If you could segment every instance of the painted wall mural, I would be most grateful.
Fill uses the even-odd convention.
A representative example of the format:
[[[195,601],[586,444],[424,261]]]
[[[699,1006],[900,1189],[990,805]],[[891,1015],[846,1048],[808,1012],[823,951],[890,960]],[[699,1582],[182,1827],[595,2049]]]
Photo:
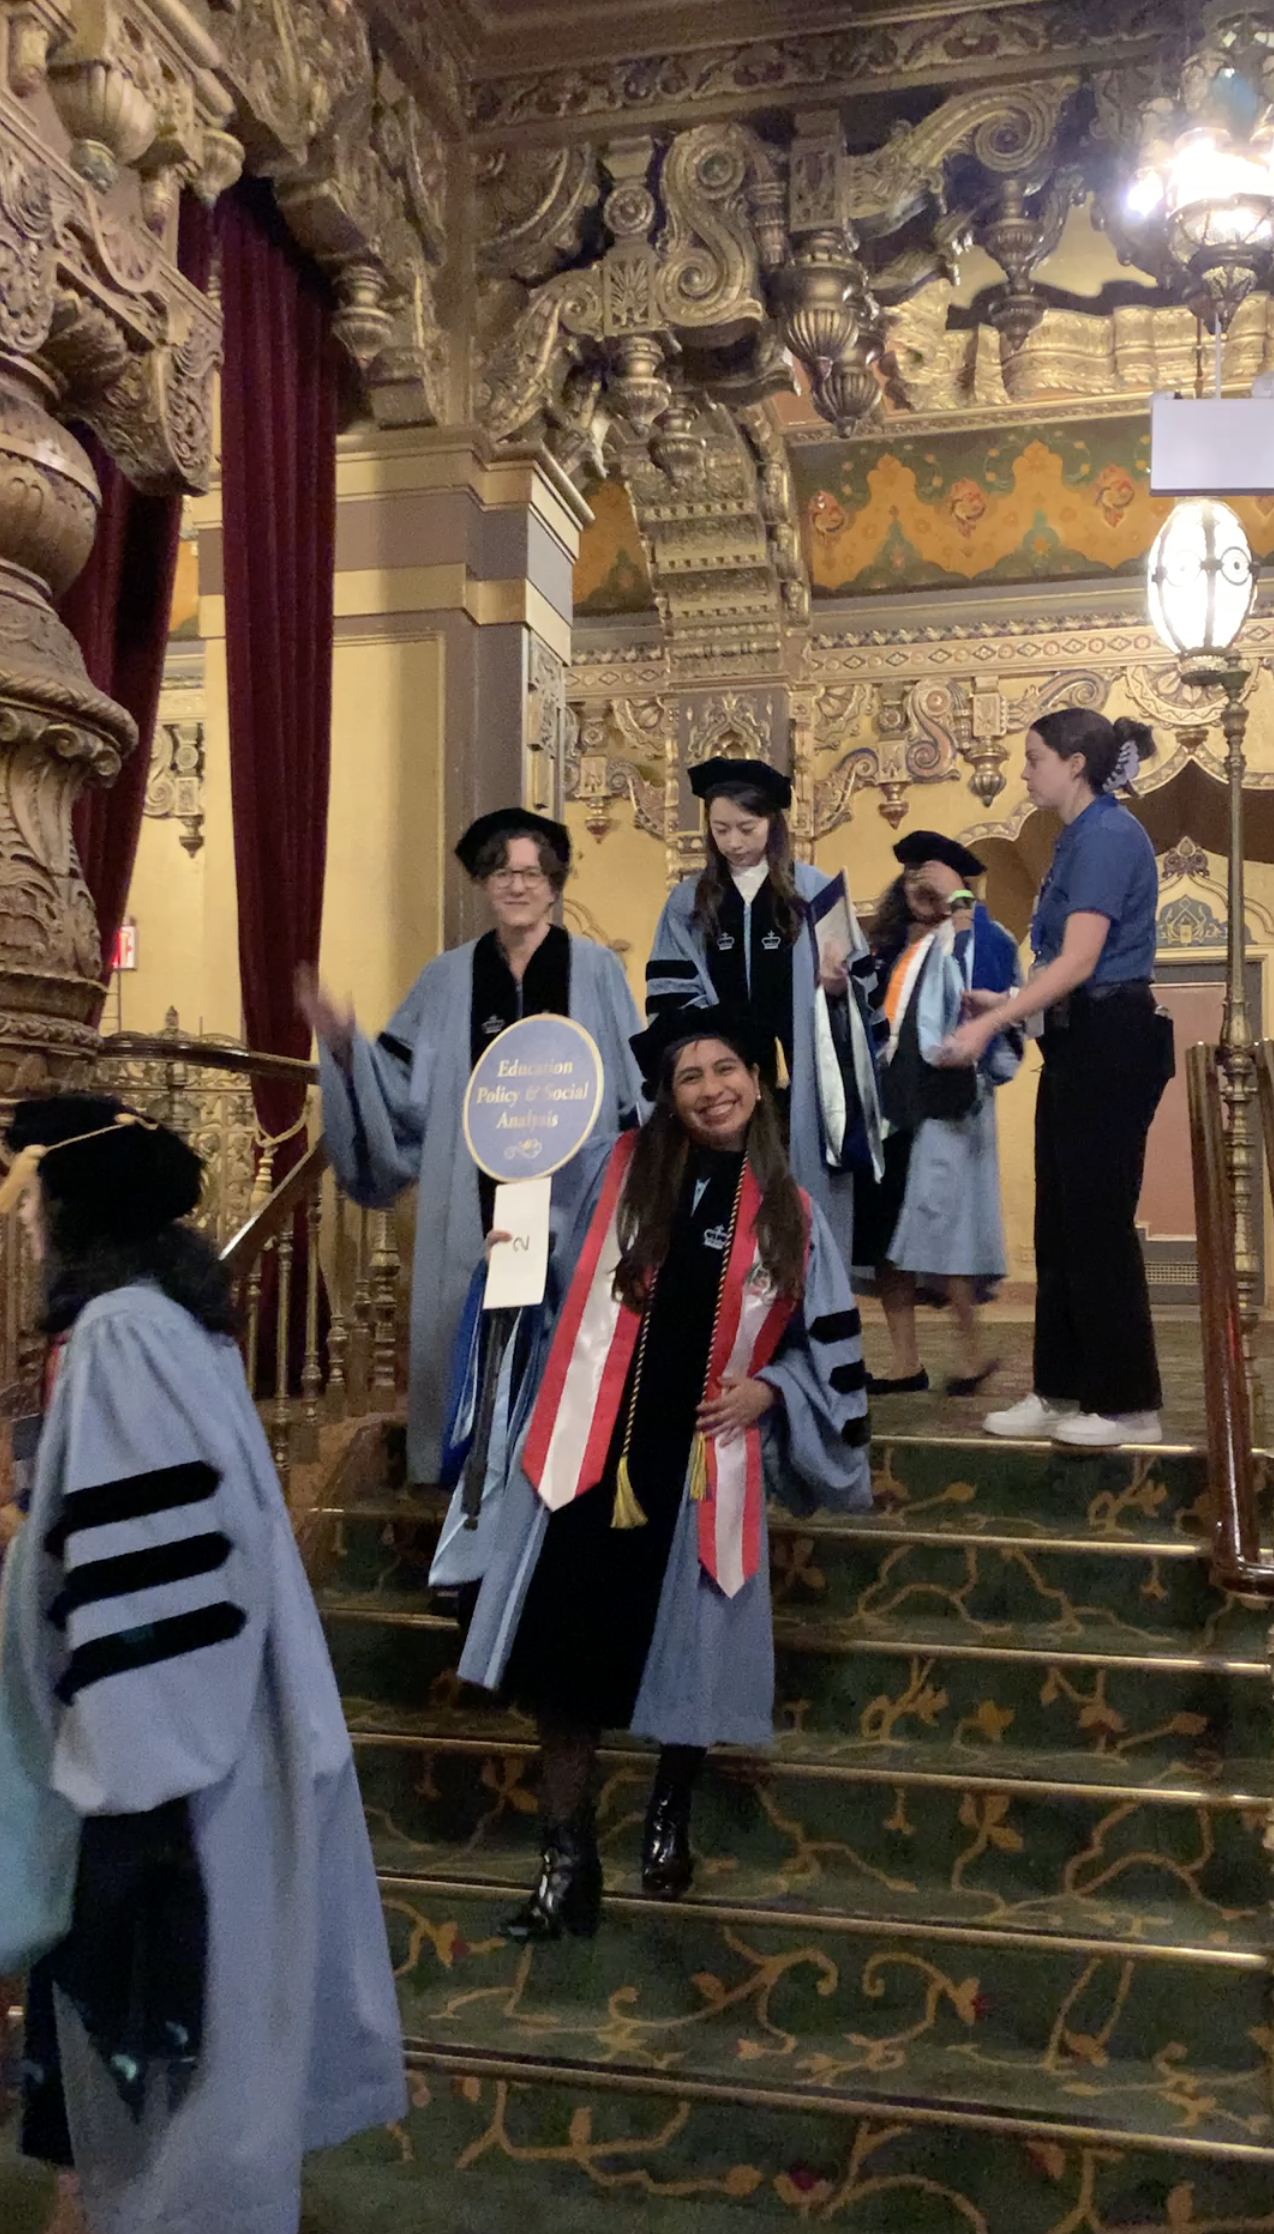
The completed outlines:
[[[972,431],[889,441],[794,445],[791,454],[807,562],[816,599],[900,590],[1124,575],[1138,572],[1170,503],[1149,493],[1149,418],[1131,417]],[[1239,500],[1236,505],[1257,555],[1274,553],[1274,496]]]
[[[654,608],[653,591],[630,498],[622,482],[611,479],[594,484],[585,494],[594,516],[592,524],[585,530],[574,572],[574,597],[576,616],[614,616],[644,612]]]

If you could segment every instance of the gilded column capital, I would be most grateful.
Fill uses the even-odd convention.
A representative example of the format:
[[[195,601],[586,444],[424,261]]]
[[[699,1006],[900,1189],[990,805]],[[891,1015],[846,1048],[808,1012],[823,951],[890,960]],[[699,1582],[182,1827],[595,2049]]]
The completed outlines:
[[[233,97],[235,123],[253,170],[270,177],[289,229],[329,276],[337,299],[332,328],[359,371],[372,416],[382,425],[436,424],[448,417],[449,340],[434,299],[465,182],[436,118],[406,85],[393,60],[350,0],[244,0],[216,16],[224,79]]]

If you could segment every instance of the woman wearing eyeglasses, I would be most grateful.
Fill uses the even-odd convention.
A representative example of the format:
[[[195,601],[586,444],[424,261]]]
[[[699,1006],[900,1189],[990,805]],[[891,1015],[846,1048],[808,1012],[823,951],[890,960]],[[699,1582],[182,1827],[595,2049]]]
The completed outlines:
[[[636,1117],[640,1082],[629,1042],[640,1024],[622,964],[613,952],[563,929],[552,917],[570,867],[570,838],[564,825],[519,807],[482,816],[460,838],[455,854],[488,903],[493,928],[429,962],[376,1042],[359,1031],[354,1016],[306,973],[298,984],[298,999],[319,1043],[324,1131],[339,1181],[355,1201],[384,1209],[409,1186],[419,1183],[411,1322],[408,1463],[413,1482],[439,1480],[451,1354],[473,1271],[491,1223],[494,1187],[471,1162],[462,1134],[463,1098],[472,1067],[498,1032],[526,1015],[546,1013],[570,1016],[591,1034],[603,1057],[606,1095],[597,1121],[602,1132],[617,1132]]]

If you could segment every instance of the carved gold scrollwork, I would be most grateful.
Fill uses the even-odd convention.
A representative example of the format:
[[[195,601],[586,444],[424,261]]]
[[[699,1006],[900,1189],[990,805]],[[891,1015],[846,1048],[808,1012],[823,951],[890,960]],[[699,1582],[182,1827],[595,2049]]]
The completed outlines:
[[[675,330],[688,329],[728,342],[760,323],[765,313],[758,291],[757,254],[749,223],[748,187],[752,179],[772,176],[769,159],[755,135],[741,126],[695,128],[676,137],[664,160],[660,181],[665,220],[659,263],[659,301],[668,324]]]
[[[479,232],[478,269],[487,274],[531,282],[545,278],[580,252],[585,224],[598,203],[601,191],[595,150],[587,143],[563,148],[493,149],[482,152],[475,166]]]
[[[537,636],[530,637],[524,716],[523,803],[555,817],[559,814],[564,793],[567,732],[566,667],[561,658]]]
[[[1094,55],[1139,57],[1164,36],[1164,10],[1152,0],[1118,8],[1070,0],[1052,0],[1052,4],[865,16],[842,29],[702,45],[688,54],[630,54],[626,60],[567,66],[555,59],[536,70],[509,71],[475,83],[470,90],[470,118],[475,131],[492,136],[558,118],[574,130],[596,130],[596,120],[622,118],[648,127],[674,115],[723,113],[741,106],[823,102],[966,81],[982,86],[998,74],[1041,72]]]
[[[48,166],[30,163],[24,151],[0,143],[0,347],[25,357],[35,353],[47,335],[53,318],[57,283],[54,178]]]
[[[176,821],[180,826],[180,844],[192,858],[203,848],[203,801],[204,745],[203,722],[199,720],[162,720],[156,724],[144,809],[148,818]]]
[[[614,802],[627,797],[632,809],[635,827],[666,844],[678,821],[675,738],[671,705],[663,696],[637,696],[574,704],[568,724],[564,790],[566,797],[587,806],[586,827],[599,843],[612,829]]]
[[[278,202],[294,234],[330,276],[337,299],[332,328],[362,375],[372,413],[381,424],[433,423],[444,413],[449,346],[434,303],[434,286],[447,250],[448,159],[441,134],[385,56],[373,48],[363,14],[347,0],[256,0],[219,19],[227,74],[236,92],[238,121],[255,166],[273,175]]]

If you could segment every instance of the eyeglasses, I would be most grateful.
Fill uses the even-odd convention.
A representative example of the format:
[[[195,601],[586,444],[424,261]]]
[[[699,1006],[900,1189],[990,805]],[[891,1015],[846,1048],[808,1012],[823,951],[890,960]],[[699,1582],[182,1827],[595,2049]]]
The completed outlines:
[[[487,880],[489,885],[500,891],[510,890],[517,882],[533,889],[544,885],[550,880],[541,869],[511,869],[505,868],[492,873]]]

